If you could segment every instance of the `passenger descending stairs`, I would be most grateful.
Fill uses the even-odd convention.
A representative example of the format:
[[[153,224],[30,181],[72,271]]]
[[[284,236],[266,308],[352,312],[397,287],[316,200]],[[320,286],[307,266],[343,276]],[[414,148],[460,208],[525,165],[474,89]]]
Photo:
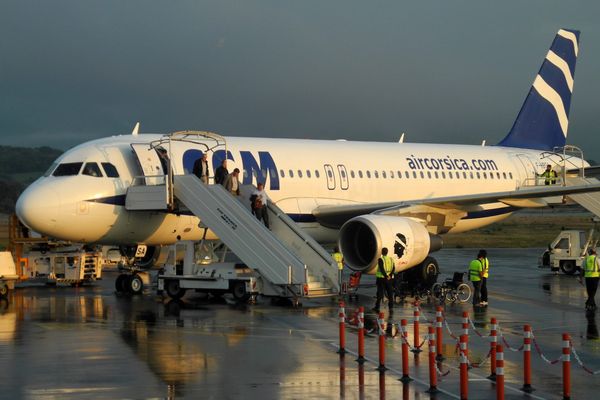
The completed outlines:
[[[200,218],[202,224],[210,229],[250,268],[258,272],[263,280],[263,290],[265,294],[286,297],[317,297],[337,294],[338,290],[335,264],[332,258],[313,240],[282,212],[272,204],[269,209],[272,231],[269,230],[249,212],[249,196],[234,197],[220,185],[204,185],[195,175],[175,175],[174,180],[174,195],[193,213]],[[248,188],[243,188],[244,194],[252,191]]]
[[[579,204],[598,217],[600,217],[600,192],[591,192],[589,193],[575,194],[571,194],[566,197],[568,197]],[[595,184],[599,183],[598,179],[594,178],[587,178],[581,177],[577,175],[571,176],[567,175],[566,180],[567,186],[578,185]]]

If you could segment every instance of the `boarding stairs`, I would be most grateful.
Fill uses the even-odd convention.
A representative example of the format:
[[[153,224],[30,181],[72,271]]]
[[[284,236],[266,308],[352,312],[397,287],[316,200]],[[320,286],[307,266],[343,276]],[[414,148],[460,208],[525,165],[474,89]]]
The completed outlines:
[[[270,202],[268,206],[271,230],[267,229],[250,211],[250,203],[249,198],[253,187],[241,187],[242,195],[238,197],[233,196],[220,185],[204,185],[195,175],[174,175],[173,180],[174,195],[179,201],[201,220],[201,224],[214,232],[225,245],[250,268],[257,272],[263,280],[263,294],[284,297],[316,297],[336,295],[339,291],[337,280],[337,268],[335,262],[329,254],[307,234],[303,231],[280,209]]]
[[[570,194],[566,196],[579,204],[598,217],[600,217],[600,192],[588,192],[590,193]],[[600,183],[598,179],[589,177],[585,177],[578,175],[574,175],[566,174],[565,181],[568,186],[578,185],[595,184]]]

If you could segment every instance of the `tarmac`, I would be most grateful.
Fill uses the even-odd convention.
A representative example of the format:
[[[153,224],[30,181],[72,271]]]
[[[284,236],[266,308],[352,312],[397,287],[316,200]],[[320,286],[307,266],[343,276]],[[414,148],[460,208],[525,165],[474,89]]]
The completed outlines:
[[[357,337],[355,326],[347,327],[347,354],[342,358],[336,353],[338,342],[338,300],[326,299],[304,301],[302,307],[297,308],[260,298],[255,305],[236,304],[229,298],[212,298],[189,292],[181,303],[158,297],[152,289],[140,296],[117,295],[114,290],[115,273],[106,272],[103,280],[86,287],[28,287],[17,289],[0,306],[0,398],[15,399],[142,399],[151,398],[252,399],[393,399],[459,399],[459,378],[456,342],[444,328],[444,360],[438,367],[447,375],[439,379],[437,395],[429,395],[427,352],[409,358],[411,383],[401,384],[401,342],[398,336],[386,338],[386,373],[377,372],[377,336],[370,333],[366,339],[366,363],[361,366],[355,361]],[[523,343],[522,328],[525,323],[532,326],[537,345],[548,360],[561,356],[561,333],[571,333],[573,345],[590,371],[600,370],[600,340],[595,316],[584,312],[585,290],[575,277],[536,268],[541,249],[487,249],[491,265],[489,282],[490,296],[488,307],[474,310],[472,304],[447,304],[444,311],[451,331],[459,333],[462,311],[468,311],[479,333],[487,336],[491,316],[497,318],[506,342],[516,349]],[[522,352],[505,351],[506,399],[559,399],[563,398],[561,362],[551,365],[545,362],[532,346],[532,395],[520,391],[523,381]],[[495,384],[489,380],[488,341],[471,330],[469,349],[471,362],[483,364],[469,371],[469,399],[496,399]],[[572,399],[592,398],[600,389],[600,376],[587,373],[571,358]],[[443,272],[440,280],[466,268],[478,249],[446,249],[434,254]],[[347,302],[346,312],[350,317],[359,305],[365,305],[367,330],[375,328],[375,315],[372,311],[374,288],[360,289],[358,301]],[[392,317],[386,312],[386,322],[394,324],[408,318],[411,344],[413,307],[410,301],[396,306]],[[422,305],[422,315],[430,321],[434,319],[435,305],[426,301]],[[428,323],[421,319],[421,333],[425,334]],[[373,277],[366,277],[363,283],[373,283]]]

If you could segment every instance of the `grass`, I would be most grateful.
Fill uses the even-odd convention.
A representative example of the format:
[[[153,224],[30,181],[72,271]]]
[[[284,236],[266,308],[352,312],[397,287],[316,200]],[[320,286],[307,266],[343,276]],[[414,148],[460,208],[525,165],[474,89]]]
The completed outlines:
[[[588,230],[593,227],[592,214],[580,212],[574,213],[549,211],[544,213],[539,212],[517,212],[504,221],[482,228],[464,233],[444,236],[444,247],[449,248],[475,247],[488,248],[511,248],[546,247],[558,234],[562,228]]]

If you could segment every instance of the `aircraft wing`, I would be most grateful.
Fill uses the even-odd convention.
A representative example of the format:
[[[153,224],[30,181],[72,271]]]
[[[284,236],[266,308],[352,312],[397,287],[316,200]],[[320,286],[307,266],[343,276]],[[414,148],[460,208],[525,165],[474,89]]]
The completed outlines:
[[[372,203],[351,205],[320,206],[312,212],[319,224],[332,228],[339,228],[348,220],[357,216],[371,213],[394,216],[402,216],[422,220],[432,233],[444,233],[454,226],[456,222],[471,212],[485,210],[482,205],[493,203],[503,203],[515,209],[524,208],[542,207],[547,205],[545,198],[557,196],[596,192],[600,192],[600,182],[596,180],[591,184],[566,186],[547,186],[526,188],[510,191],[432,198],[417,199],[399,202]]]

